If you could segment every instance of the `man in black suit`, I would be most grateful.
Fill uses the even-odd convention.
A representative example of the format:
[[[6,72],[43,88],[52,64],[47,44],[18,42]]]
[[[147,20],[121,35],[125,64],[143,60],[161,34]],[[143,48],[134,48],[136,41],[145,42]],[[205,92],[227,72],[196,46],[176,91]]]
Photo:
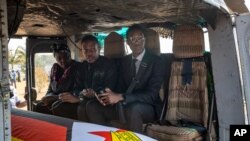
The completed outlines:
[[[159,92],[163,79],[163,70],[161,65],[161,61],[160,57],[152,54],[147,50],[145,48],[145,37],[143,32],[143,28],[137,25],[134,25],[129,28],[127,32],[127,42],[130,47],[132,51],[132,54],[126,56],[122,59],[120,69],[120,81],[119,86],[116,93],[112,91],[108,88],[106,88],[104,93],[98,96],[99,102],[91,103],[88,105],[87,110],[88,116],[91,122],[99,124],[108,125],[108,121],[114,119],[118,119],[118,113],[115,106],[119,103],[122,103],[125,117],[127,121],[126,125],[128,129],[137,132],[142,133],[142,124],[156,120],[158,114],[161,109],[161,101],[159,96]],[[136,85],[131,86],[133,82]]]

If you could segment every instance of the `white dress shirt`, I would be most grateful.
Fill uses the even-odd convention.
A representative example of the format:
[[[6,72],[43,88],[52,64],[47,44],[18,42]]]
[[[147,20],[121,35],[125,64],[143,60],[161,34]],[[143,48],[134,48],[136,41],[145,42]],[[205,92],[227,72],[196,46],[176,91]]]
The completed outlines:
[[[132,59],[134,59],[138,60],[135,62],[136,70],[136,74],[138,72],[139,68],[140,65],[143,58],[145,54],[145,49],[144,49],[141,54],[140,54],[135,58],[135,56],[134,58],[132,54]]]

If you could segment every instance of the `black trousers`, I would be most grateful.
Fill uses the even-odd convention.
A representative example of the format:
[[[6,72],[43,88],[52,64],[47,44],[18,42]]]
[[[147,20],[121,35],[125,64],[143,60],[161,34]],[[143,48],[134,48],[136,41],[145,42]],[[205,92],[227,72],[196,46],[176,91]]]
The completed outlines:
[[[156,120],[156,117],[155,112],[153,106],[150,105],[145,103],[138,102],[134,102],[129,104],[124,107],[124,113],[127,121],[126,126],[127,124],[127,129],[135,132],[142,133],[143,133],[142,128],[143,123],[145,123],[152,122]],[[116,108],[116,106],[102,106],[97,100],[90,102],[86,108],[86,111],[90,122],[103,125],[110,126],[111,126],[110,121],[119,119],[118,112]]]
[[[69,118],[73,119],[77,119],[77,112],[78,104],[80,103],[71,103],[65,102],[57,101],[53,103],[52,106],[51,110],[52,110],[53,115]]]
[[[64,117],[66,118],[77,119],[77,113],[78,103],[73,103],[61,102],[60,100],[56,100],[58,101],[52,102],[54,103],[48,106],[44,106],[43,102],[38,102],[34,107],[34,111],[37,112],[41,113],[54,115]]]
[[[78,120],[86,122],[89,122],[88,114],[87,113],[86,108],[90,102],[91,103],[93,101],[95,101],[95,99],[86,99],[82,101],[81,101],[78,106],[77,111],[77,116]]]
[[[45,106],[43,102],[39,102],[35,104],[33,108],[35,109],[32,109],[36,112],[47,114],[52,114],[51,107],[52,106]]]

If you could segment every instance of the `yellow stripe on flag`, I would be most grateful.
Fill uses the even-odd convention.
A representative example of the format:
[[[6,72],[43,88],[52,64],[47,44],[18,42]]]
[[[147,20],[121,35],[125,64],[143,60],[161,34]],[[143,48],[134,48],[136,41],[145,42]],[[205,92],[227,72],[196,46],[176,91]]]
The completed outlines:
[[[24,141],[22,140],[12,136],[11,139],[11,141]]]
[[[118,131],[113,132],[115,131],[111,131],[112,141],[141,141],[141,139],[136,135],[132,132],[130,131],[116,132]]]

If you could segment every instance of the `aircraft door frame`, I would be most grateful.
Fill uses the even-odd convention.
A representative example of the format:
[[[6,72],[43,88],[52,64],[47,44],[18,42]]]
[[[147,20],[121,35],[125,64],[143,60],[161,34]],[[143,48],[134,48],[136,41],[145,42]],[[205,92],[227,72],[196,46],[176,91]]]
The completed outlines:
[[[250,123],[250,119],[249,115],[250,111],[250,15],[248,12],[247,14],[243,14],[236,16],[235,17],[235,27],[236,35],[238,42],[239,62],[241,71],[242,78],[242,89],[244,96],[242,97],[246,98],[244,100],[246,116],[246,120],[245,118],[246,124],[249,123]]]

